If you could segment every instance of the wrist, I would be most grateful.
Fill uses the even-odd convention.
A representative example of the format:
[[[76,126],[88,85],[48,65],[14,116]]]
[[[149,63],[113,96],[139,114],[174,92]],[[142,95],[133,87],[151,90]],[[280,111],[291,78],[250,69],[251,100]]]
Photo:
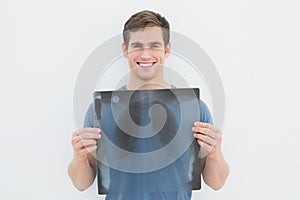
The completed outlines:
[[[73,160],[72,162],[76,165],[80,165],[78,166],[84,165],[82,166],[89,164],[87,156],[88,155],[84,156],[80,156],[75,153],[74,152]]]
[[[221,151],[219,149],[218,151],[214,151],[209,153],[206,157],[206,158],[210,160],[219,162],[220,161],[224,160],[224,158]]]

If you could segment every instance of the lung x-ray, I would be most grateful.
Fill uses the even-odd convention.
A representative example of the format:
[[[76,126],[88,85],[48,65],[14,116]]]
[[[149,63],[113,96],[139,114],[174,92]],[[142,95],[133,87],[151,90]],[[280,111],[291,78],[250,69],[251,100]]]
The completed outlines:
[[[200,117],[199,88],[179,88],[175,89],[109,91],[95,91],[94,96],[95,121],[101,129],[102,138],[97,141],[97,149],[96,153],[97,159],[98,194],[116,193],[139,192],[145,193],[152,192],[168,192],[184,190],[201,189],[201,175],[199,153],[200,148],[193,136],[192,127],[194,121],[199,121]]]

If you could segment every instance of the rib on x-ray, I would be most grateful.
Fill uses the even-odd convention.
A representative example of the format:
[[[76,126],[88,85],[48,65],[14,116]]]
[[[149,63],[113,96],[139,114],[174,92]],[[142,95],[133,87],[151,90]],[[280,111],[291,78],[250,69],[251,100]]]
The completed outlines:
[[[200,116],[199,95],[199,88],[175,88],[173,89],[110,91],[98,91],[94,92],[95,123],[101,128],[102,136],[97,142],[97,149],[96,153],[97,161],[98,194],[137,192],[169,192],[182,190],[201,189],[201,176],[199,152],[200,148],[193,136],[192,127],[194,121],[199,121]]]

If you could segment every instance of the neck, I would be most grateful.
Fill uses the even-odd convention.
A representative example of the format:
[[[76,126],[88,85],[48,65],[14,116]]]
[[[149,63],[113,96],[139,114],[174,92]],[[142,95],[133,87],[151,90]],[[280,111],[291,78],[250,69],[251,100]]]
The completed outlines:
[[[152,81],[154,80],[142,81],[144,80],[136,81],[137,80],[133,81],[131,78],[130,80],[126,86],[127,89],[130,90],[148,89],[166,89],[171,88],[171,84],[162,79],[163,80],[157,81],[158,80]]]

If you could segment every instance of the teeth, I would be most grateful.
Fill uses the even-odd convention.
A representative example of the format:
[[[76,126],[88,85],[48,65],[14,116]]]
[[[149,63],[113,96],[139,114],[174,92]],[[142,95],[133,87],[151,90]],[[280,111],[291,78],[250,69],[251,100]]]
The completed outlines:
[[[139,63],[139,66],[144,67],[150,67],[154,64],[152,63]]]

